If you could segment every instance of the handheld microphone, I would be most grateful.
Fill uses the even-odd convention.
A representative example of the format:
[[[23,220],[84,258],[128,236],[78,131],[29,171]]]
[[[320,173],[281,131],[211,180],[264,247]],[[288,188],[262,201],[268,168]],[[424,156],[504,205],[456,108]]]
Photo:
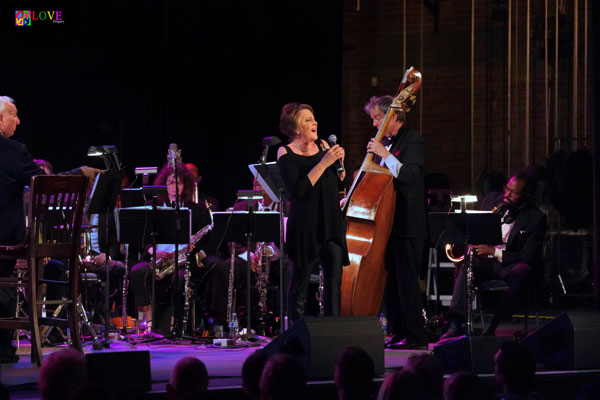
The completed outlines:
[[[332,147],[335,145],[336,145],[337,139],[337,137],[333,134],[328,137],[328,141],[331,148]],[[337,167],[337,172],[340,173],[344,171],[344,168],[342,163],[340,159],[337,159],[335,163]]]

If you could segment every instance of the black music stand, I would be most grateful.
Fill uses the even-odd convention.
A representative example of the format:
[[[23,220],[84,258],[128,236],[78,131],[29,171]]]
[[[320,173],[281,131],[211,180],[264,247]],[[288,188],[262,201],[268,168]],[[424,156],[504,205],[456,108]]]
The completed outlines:
[[[107,243],[109,236],[109,218],[113,213],[122,182],[125,175],[125,169],[121,170],[109,170],[97,175],[85,212],[87,214],[95,214],[104,215],[105,221],[105,236]],[[103,345],[107,348],[110,347],[109,322],[109,295],[110,291],[109,276],[109,255],[108,248],[106,252],[105,271],[105,316],[104,339]]]
[[[119,196],[120,198],[120,202],[121,208],[134,207],[138,206],[142,206],[145,204],[145,200],[142,186],[138,188],[127,188],[121,189]]]
[[[158,207],[156,204],[156,195],[163,192],[162,190],[154,186],[147,189],[154,199],[152,206],[148,206],[124,208],[119,209],[119,227],[118,232],[119,242],[123,243],[146,244],[151,244],[153,249],[151,260],[152,282],[151,292],[152,318],[154,324],[156,320],[155,300],[156,262],[157,244],[185,244],[189,243],[191,232],[191,213],[189,209],[185,208],[180,208],[178,212],[182,223],[181,229],[176,232],[173,229],[173,220],[175,217],[176,209],[169,207]],[[166,192],[166,187],[162,186]]]
[[[275,242],[280,238],[279,212],[269,211],[250,211],[213,212],[213,218],[214,222],[213,233],[210,239],[217,243],[230,242],[247,243],[246,249],[247,261],[247,327],[246,336],[248,340],[252,339],[251,330],[251,269],[250,246],[256,242]]]
[[[284,201],[286,197],[286,192],[284,184],[280,174],[279,168],[275,162],[270,163],[254,164],[249,165],[249,168],[258,181],[274,203],[279,203],[280,218],[279,222],[280,230],[279,244],[280,258],[279,256],[280,264],[279,273],[280,283],[279,287],[280,295],[280,332],[283,333],[285,329],[285,309],[287,302],[285,289],[286,287],[284,261],[285,257],[284,248],[285,233],[284,216]]]
[[[435,238],[435,249],[437,252],[439,243],[464,244],[466,252],[470,245],[483,244],[494,246],[502,243],[501,218],[501,214],[482,211],[467,211],[456,213],[433,212],[429,213],[429,221],[430,235],[432,242]],[[470,252],[467,266],[466,305],[466,336],[472,336],[472,320],[469,301],[472,290],[472,253]],[[436,268],[436,284],[438,288],[436,302],[439,302],[439,286],[437,280],[439,273],[439,259]]]

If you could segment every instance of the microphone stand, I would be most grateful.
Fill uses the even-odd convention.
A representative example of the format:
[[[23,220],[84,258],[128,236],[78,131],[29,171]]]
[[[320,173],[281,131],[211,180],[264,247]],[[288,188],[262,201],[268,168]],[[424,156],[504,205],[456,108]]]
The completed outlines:
[[[155,298],[156,288],[155,290],[156,282],[156,275],[157,243],[157,239],[158,233],[157,228],[158,224],[157,201],[157,196],[155,193],[152,197],[152,230],[151,234],[152,240],[152,248],[151,267],[152,275],[151,292],[152,296],[151,300],[152,314],[151,316],[152,320],[152,329],[156,328],[156,317]]]
[[[172,316],[174,325],[173,326],[173,335],[177,337],[176,329],[177,325],[180,321],[177,315],[177,311],[179,303],[179,251],[178,246],[179,246],[177,234],[181,228],[181,223],[179,214],[180,208],[180,200],[178,180],[179,178],[178,174],[177,155],[173,155],[172,160],[173,174],[175,182],[175,208],[174,231],[174,237],[175,243],[174,256],[175,264],[174,289],[172,295]],[[185,327],[181,326],[181,335],[184,335]]]
[[[279,193],[279,215],[280,235],[279,239],[280,245],[279,252],[280,250],[279,263],[279,275],[280,281],[279,285],[280,309],[280,335],[287,329],[287,322],[285,309],[287,308],[287,293],[284,291],[287,290],[287,285],[285,285],[285,273],[284,269],[287,264],[287,260],[285,252],[284,243],[284,192],[283,188],[280,188]]]

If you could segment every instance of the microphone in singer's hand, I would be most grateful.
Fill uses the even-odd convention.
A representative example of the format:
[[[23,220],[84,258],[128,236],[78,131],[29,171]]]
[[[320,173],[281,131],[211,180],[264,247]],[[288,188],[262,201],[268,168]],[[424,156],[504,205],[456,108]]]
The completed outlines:
[[[330,146],[331,147],[335,146],[337,141],[337,137],[333,134],[328,137],[328,141]],[[342,163],[340,159],[338,159],[337,161],[336,159],[337,172],[340,173],[344,171],[344,168]]]

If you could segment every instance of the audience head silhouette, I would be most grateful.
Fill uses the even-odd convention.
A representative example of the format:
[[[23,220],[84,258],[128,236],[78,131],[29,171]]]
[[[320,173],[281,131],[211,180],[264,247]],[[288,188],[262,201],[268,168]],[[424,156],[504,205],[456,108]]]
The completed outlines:
[[[307,378],[304,369],[297,359],[291,356],[283,353],[279,353],[270,357],[266,363],[260,381],[261,400],[291,400],[304,398],[304,394]]]
[[[408,371],[415,373],[423,383],[426,397],[428,400],[439,399],[442,397],[443,380],[443,369],[439,360],[431,354],[417,354],[409,357],[404,368]]]
[[[348,347],[341,352],[335,364],[335,383],[338,393],[339,400],[360,399],[368,399],[372,388],[372,381],[374,373],[374,363],[371,357],[363,350],[357,347]]]
[[[478,376],[470,372],[460,371],[462,372],[456,372],[446,379],[443,386],[443,395],[444,400],[479,400],[485,398],[481,382]]]
[[[265,353],[259,350],[249,355],[243,364],[242,369],[242,385],[244,393],[250,398],[254,400],[260,399],[260,381],[262,373],[268,357]]]
[[[425,392],[423,384],[418,376],[414,373],[403,369],[386,378],[380,388],[377,398],[377,400],[425,400]]]
[[[44,358],[39,374],[38,386],[44,400],[65,399],[69,398],[78,386],[84,384],[87,380],[87,363],[85,357],[77,351],[72,349],[66,349],[53,352]]]
[[[534,357],[530,350],[521,344],[516,342],[505,342],[500,347],[495,356],[495,374],[496,380],[503,388],[505,392],[517,396],[527,395],[531,392],[536,369]]]
[[[205,364],[200,360],[194,357],[184,357],[177,362],[172,371],[170,381],[166,387],[167,393],[167,397],[172,400],[176,399],[197,398],[206,394],[208,387],[208,383],[209,379],[207,370]]]

